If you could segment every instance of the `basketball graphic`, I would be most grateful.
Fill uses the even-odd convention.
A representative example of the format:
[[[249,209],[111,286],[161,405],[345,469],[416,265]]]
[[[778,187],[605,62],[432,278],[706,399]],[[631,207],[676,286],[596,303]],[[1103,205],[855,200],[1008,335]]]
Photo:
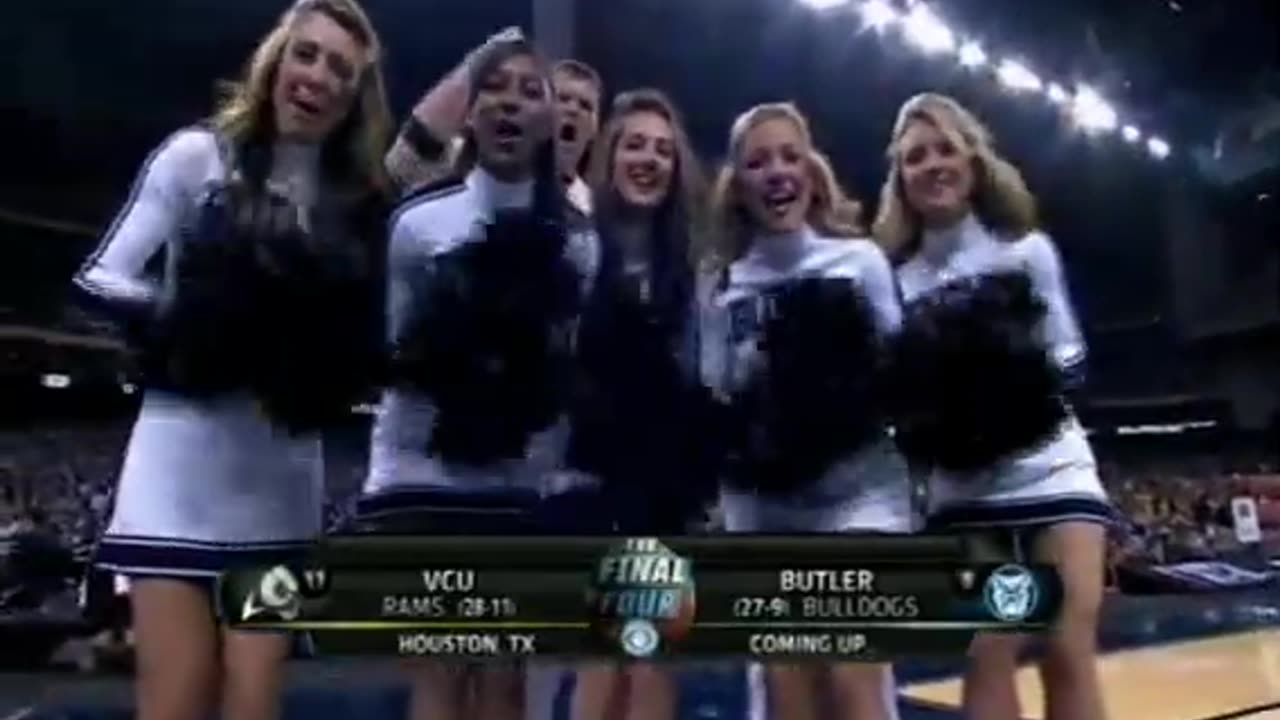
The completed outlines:
[[[692,628],[696,614],[696,594],[691,561],[677,555],[654,538],[627,539],[612,549],[598,562],[586,599],[596,632],[613,645],[632,657],[648,657],[684,637]]]

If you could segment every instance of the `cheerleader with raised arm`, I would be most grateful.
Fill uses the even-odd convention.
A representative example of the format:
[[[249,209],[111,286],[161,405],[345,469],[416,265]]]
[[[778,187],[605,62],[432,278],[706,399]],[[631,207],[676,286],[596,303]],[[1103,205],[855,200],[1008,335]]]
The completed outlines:
[[[209,122],[173,134],[149,157],[126,205],[74,281],[83,294],[124,326],[145,359],[145,394],[121,470],[113,515],[97,553],[100,566],[129,577],[137,655],[137,707],[142,720],[202,719],[221,704],[223,717],[247,720],[275,718],[289,643],[287,635],[228,631],[214,614],[213,583],[225,569],[287,561],[316,539],[322,530],[323,472],[320,429],[359,402],[375,378],[383,347],[380,319],[384,183],[382,160],[389,128],[375,31],[353,0],[303,0],[289,10],[256,49],[245,76]],[[161,273],[149,272],[163,258]]]
[[[593,155],[591,178],[597,203],[596,228],[601,239],[602,263],[595,289],[585,310],[578,343],[578,393],[574,407],[567,467],[600,480],[611,530],[625,535],[683,535],[702,513],[714,490],[714,456],[705,440],[708,400],[699,380],[693,242],[704,189],[701,172],[675,107],[657,90],[636,90],[619,95]],[[649,664],[582,666],[577,673],[572,715],[578,720],[674,719],[677,699],[674,678],[663,668]]]
[[[887,341],[897,330],[902,316],[889,262],[857,225],[858,208],[841,190],[827,161],[814,146],[806,120],[792,104],[756,106],[736,120],[731,132],[727,164],[716,185],[713,198],[716,280],[706,300],[702,354],[704,379],[726,405],[729,459],[720,503],[729,532],[909,532],[912,528],[911,497],[906,466],[890,439],[878,392]],[[771,665],[766,667],[772,717],[802,720],[819,717],[823,707],[834,706],[838,717],[881,719],[896,717],[887,666],[845,664],[828,667]]]
[[[387,157],[387,169],[404,191],[413,191],[471,169],[463,166],[468,160],[460,151],[475,65],[492,46],[523,39],[520,28],[512,27],[499,32],[473,51],[443,79],[423,95],[402,127]],[[595,139],[598,130],[604,89],[601,79],[593,68],[578,60],[561,60],[552,67],[551,75],[556,113],[555,135],[560,176],[567,189],[569,201],[578,212],[589,216],[593,210],[590,187],[581,175],[587,160],[587,151]]]
[[[422,97],[403,126],[387,157],[387,169],[404,191],[414,191],[468,172],[475,153],[464,153],[465,142],[463,137],[476,66],[496,46],[523,39],[520,28],[510,27],[489,38],[485,43],[468,54],[461,63]],[[598,131],[603,85],[597,73],[586,64],[575,60],[561,60],[552,67],[551,76],[556,116],[554,129],[558,169],[570,204],[582,216],[591,216],[593,203],[590,188],[581,175],[589,148]],[[526,700],[529,720],[549,719],[564,672],[553,663],[543,662],[529,669],[527,676]]]
[[[389,249],[387,319],[393,350],[393,387],[384,394],[373,428],[370,471],[360,503],[361,522],[371,530],[410,533],[514,533],[539,531],[538,501],[560,489],[548,485],[563,463],[568,424],[565,419],[575,326],[598,262],[595,236],[567,206],[556,166],[548,67],[532,45],[519,39],[493,44],[473,62],[465,147],[471,169],[463,178],[424,190],[406,200],[393,217]],[[519,716],[523,699],[520,673],[494,667],[473,674],[464,664],[420,663],[413,668],[412,718],[422,719],[473,717],[488,720]],[[472,702],[472,674],[480,686]],[[453,515],[442,509],[461,502]]]
[[[1081,382],[1086,347],[1070,301],[1058,253],[1051,239],[1038,229],[1034,200],[1016,169],[995,152],[989,133],[973,115],[950,98],[929,93],[909,100],[900,111],[889,149],[891,165],[874,231],[888,254],[895,258],[907,316],[895,360],[898,439],[911,462],[929,470],[929,526],[935,529],[1000,535],[1022,559],[1056,565],[1066,590],[1062,614],[1049,635],[1041,667],[1049,720],[1101,720],[1105,715],[1095,667],[1097,624],[1104,586],[1105,525],[1112,516],[1085,433],[1071,409],[1067,394]],[[1025,637],[992,634],[976,637],[965,682],[965,712],[975,720],[1010,720],[1021,717],[1013,677]]]

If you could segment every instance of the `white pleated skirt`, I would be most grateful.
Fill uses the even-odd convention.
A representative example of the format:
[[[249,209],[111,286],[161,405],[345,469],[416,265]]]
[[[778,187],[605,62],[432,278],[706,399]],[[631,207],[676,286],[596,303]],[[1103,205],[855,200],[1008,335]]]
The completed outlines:
[[[99,545],[96,561],[100,567],[129,576],[215,577],[230,567],[273,563],[295,557],[320,536],[323,528],[324,474],[322,443],[319,435],[295,436],[277,427],[263,415],[253,397],[243,393],[202,402],[155,390],[147,391],[129,441],[116,491],[110,524]]]

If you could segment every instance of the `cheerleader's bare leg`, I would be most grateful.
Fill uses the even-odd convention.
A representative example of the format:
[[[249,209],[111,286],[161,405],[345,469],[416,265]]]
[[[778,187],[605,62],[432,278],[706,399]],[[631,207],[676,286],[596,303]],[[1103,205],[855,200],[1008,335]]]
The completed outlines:
[[[255,633],[228,629],[222,633],[222,717],[226,720],[274,720],[281,716],[281,697],[284,684],[286,665],[291,649],[291,636],[285,633]]]
[[[773,720],[818,720],[821,716],[822,706],[819,701],[825,685],[826,675],[823,667],[811,664],[761,663],[764,679],[763,699],[767,709],[767,717]],[[730,532],[758,532],[765,530],[790,529],[796,525],[808,526],[791,518],[791,527],[777,524],[779,512],[767,501],[753,496],[734,493],[726,493],[721,495],[721,506],[724,516],[726,529]]]
[[[963,690],[965,717],[974,720],[1017,720],[1021,717],[1020,706],[1015,684],[1015,676],[1018,665],[1018,658],[1028,639],[1026,635],[985,633],[976,635],[970,647]]]
[[[662,666],[647,663],[630,666],[626,671],[626,720],[672,720],[676,719],[678,686],[674,673]]]
[[[1043,562],[1052,562],[1058,569],[1064,585],[1064,603],[1061,616],[1049,635],[1040,669],[1044,688],[1047,720],[1105,720],[1106,714],[1096,665],[1098,625],[1105,585],[1105,528],[1102,524],[1085,522],[1065,522],[1045,529],[1037,539],[1036,555]]]
[[[408,720],[462,720],[469,715],[466,711],[468,691],[468,668],[465,664],[428,661],[415,661],[407,665],[406,672],[410,687],[410,694]]]
[[[891,705],[893,698],[892,692],[886,692],[886,684],[891,678],[891,665],[864,663],[865,664],[844,663],[832,666],[829,671],[831,690],[832,717],[836,720],[896,720],[896,711]]]
[[[1101,524],[1085,522],[1065,522],[1048,527],[1038,535],[1034,549],[1036,559],[1056,566],[1063,581],[1064,599],[1062,614],[1048,636],[1040,669],[1044,689],[1045,715],[1048,720],[1105,720],[1106,716],[1096,665],[1098,623],[1105,582],[1105,528]],[[965,678],[965,716],[975,720],[1016,720],[1021,717],[1015,681],[1019,654],[1028,642],[1026,636],[989,634],[977,636],[971,648],[969,668]]]
[[[619,700],[625,688],[625,679],[619,667],[604,663],[578,666],[575,670],[575,683],[573,691],[570,711],[572,720],[605,720],[620,715]]]
[[[179,579],[161,578],[134,578],[130,589],[137,663],[135,693],[139,720],[205,720],[217,705],[220,673],[218,629],[207,591],[200,585]]]
[[[473,720],[522,720],[524,713],[524,699],[525,685],[524,670],[521,666],[491,665],[480,669],[477,674],[478,688],[477,704],[470,716]]]
[[[823,672],[820,666],[808,665],[772,663],[765,665],[769,714],[770,719],[783,720],[819,720],[821,707],[819,701]]]

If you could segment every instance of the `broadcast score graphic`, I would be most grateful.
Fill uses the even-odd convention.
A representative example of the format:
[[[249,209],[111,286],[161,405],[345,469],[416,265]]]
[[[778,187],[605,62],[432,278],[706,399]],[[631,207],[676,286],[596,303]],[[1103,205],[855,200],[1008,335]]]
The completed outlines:
[[[901,537],[838,535],[666,538],[337,537],[323,543],[302,564],[235,571],[221,578],[218,594],[221,614],[240,629],[281,629],[310,632],[320,653],[461,657],[471,659],[529,656],[711,659],[733,657],[868,660],[962,652],[975,631],[1037,632],[1056,616],[1062,598],[1059,580],[1050,568],[978,560],[964,537]]]

